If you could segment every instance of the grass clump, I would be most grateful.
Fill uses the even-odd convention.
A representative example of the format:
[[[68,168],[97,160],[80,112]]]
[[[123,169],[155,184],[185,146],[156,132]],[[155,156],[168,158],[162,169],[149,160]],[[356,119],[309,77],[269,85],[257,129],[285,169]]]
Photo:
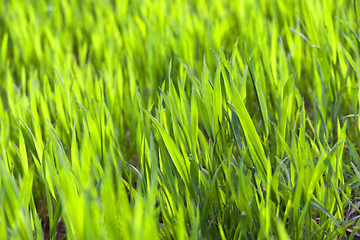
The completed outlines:
[[[359,37],[358,2],[342,0],[210,1],[201,0],[173,1],[92,1],[39,1],[4,1],[0,8],[0,237],[12,239],[271,239],[356,239],[359,235],[360,136]]]

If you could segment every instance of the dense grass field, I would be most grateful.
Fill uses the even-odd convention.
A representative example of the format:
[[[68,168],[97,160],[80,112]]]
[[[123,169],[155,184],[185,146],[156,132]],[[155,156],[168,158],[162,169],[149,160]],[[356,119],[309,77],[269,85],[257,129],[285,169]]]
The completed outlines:
[[[360,239],[360,27],[360,2],[347,0],[171,0],[52,0],[5,0],[0,3],[0,239],[289,239]]]

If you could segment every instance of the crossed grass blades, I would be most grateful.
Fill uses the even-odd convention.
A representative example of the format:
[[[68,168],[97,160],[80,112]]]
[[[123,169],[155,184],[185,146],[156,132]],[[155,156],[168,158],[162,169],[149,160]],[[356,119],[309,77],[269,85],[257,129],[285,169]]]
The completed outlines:
[[[341,0],[299,1],[282,0],[156,1],[98,1],[94,0],[76,1],[6,1],[0,4],[0,233],[1,239],[272,239],[359,239],[360,132],[359,37],[358,2]]]

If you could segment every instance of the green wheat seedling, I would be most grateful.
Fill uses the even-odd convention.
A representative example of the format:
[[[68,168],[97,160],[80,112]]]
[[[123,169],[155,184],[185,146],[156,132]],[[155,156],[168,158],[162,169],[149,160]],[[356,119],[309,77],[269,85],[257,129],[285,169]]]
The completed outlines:
[[[360,85],[360,33],[357,1],[261,0],[178,1],[152,0],[19,1],[5,0],[0,5],[0,239],[356,239],[360,237]]]

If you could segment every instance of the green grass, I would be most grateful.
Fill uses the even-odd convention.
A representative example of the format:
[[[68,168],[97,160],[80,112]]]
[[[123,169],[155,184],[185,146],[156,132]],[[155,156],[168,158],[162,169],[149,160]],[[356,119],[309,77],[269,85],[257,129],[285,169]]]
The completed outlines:
[[[289,239],[352,239],[360,234],[360,84],[360,53],[359,2],[347,0],[254,0],[183,1],[149,0],[20,1],[6,0],[0,4],[0,233],[1,239]]]

